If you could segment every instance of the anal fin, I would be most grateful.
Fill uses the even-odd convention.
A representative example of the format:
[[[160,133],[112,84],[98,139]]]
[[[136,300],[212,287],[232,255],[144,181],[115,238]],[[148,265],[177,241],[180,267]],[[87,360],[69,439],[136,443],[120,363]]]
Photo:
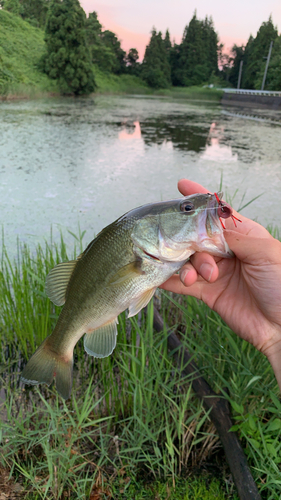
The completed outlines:
[[[94,330],[90,333],[86,333],[84,336],[84,347],[86,352],[90,355],[99,358],[107,357],[111,354],[116,346],[117,328],[118,319],[116,317],[114,320]]]

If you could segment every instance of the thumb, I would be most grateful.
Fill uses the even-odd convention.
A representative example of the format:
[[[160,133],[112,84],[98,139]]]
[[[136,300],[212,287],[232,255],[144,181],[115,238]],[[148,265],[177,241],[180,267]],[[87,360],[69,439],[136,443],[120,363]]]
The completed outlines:
[[[238,259],[248,264],[256,264],[261,261],[265,261],[267,255],[267,258],[272,254],[272,250],[275,254],[275,242],[280,243],[271,236],[263,238],[251,236],[250,234],[244,234],[231,230],[225,230],[224,235],[227,243],[231,249]],[[280,254],[280,247],[279,252]]]

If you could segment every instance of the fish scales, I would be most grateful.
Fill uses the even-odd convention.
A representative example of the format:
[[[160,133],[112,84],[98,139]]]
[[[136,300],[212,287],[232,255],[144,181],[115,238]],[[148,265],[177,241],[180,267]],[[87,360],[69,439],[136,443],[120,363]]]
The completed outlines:
[[[195,251],[207,251],[215,255],[230,257],[231,253],[225,242],[217,211],[219,204],[214,194],[199,194],[176,200],[151,204],[132,210],[102,230],[75,261],[59,264],[49,274],[46,281],[46,293],[58,305],[64,305],[54,330],[39,347],[25,367],[22,374],[22,382],[30,384],[45,383],[49,385],[55,378],[58,391],[65,399],[70,396],[72,381],[73,349],[80,337],[84,335],[84,345],[87,353],[96,357],[104,357],[111,354],[116,344],[118,314],[129,308],[129,317],[134,315],[146,305],[154,293],[155,289],[182,267],[182,266]]]

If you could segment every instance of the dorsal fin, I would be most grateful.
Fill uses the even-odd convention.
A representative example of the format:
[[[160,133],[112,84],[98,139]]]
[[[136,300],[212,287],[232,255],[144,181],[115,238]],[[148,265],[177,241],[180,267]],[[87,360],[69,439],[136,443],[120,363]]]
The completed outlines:
[[[54,304],[60,306],[64,304],[66,299],[66,290],[71,276],[77,263],[77,260],[73,260],[68,262],[64,262],[57,265],[51,270],[46,279],[45,291],[47,295]]]

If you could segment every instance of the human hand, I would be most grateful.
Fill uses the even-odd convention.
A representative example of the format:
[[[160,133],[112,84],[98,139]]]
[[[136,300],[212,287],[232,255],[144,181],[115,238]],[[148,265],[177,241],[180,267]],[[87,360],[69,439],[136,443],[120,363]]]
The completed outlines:
[[[235,332],[242,338],[251,343],[267,357],[273,368],[281,391],[281,242],[272,237],[264,227],[234,211],[234,215],[243,221],[235,227],[231,218],[223,220],[226,227],[224,232],[225,238],[230,248],[235,254],[234,258],[229,259],[221,258],[215,258],[204,252],[194,254],[186,265],[181,269],[180,274],[173,276],[160,287],[178,293],[190,295],[202,300],[212,309],[216,311],[229,326]],[[194,182],[183,179],[178,184],[179,191],[185,196],[200,192],[207,193],[206,189]]]

